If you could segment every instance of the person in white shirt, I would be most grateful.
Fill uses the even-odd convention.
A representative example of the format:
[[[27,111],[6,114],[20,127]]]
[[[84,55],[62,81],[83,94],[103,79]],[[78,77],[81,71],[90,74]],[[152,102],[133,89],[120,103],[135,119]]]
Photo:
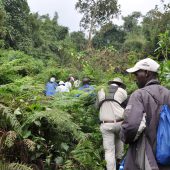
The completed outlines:
[[[72,87],[72,83],[74,83],[74,76],[73,78],[72,76],[68,78],[67,82],[65,82],[65,85],[70,91]]]
[[[64,82],[62,81],[60,81],[59,84],[56,89],[56,92],[69,92],[69,89],[66,87]]]
[[[74,84],[73,84],[75,88],[78,88],[80,86],[81,82],[76,76],[75,79]]]
[[[124,147],[123,143],[120,139],[119,134],[121,126],[121,124],[124,118],[123,113],[124,113],[124,109],[122,105],[122,104],[127,98],[127,93],[125,89],[125,86],[120,78],[115,78],[114,80],[110,81],[109,82],[108,92],[105,92],[103,88],[98,92],[98,96],[97,103],[99,109],[100,127],[103,139],[103,145],[105,152],[105,158],[107,165],[107,170],[116,170],[116,161],[120,160],[122,158],[124,151]]]

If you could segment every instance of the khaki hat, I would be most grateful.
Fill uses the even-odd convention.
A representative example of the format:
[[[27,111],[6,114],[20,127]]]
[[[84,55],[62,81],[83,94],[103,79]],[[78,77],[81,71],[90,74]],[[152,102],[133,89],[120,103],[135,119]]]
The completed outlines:
[[[130,73],[134,73],[140,70],[145,70],[153,72],[158,72],[158,70],[160,66],[157,62],[150,58],[146,58],[146,59],[141,60],[135,64],[135,66],[131,68],[126,70],[126,71]]]
[[[115,84],[113,83],[117,84],[121,84],[123,88],[126,88],[126,86],[123,82],[121,78],[117,77],[115,78],[114,79],[109,81],[108,84]]]

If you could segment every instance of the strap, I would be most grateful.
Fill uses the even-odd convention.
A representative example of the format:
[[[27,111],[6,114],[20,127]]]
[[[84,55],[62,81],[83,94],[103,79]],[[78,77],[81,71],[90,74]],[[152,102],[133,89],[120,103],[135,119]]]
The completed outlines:
[[[157,99],[146,89],[144,87],[142,90],[146,91],[154,100],[157,104],[161,105]]]
[[[158,105],[161,105],[159,101],[146,89],[143,88],[142,90],[146,91],[154,100]],[[145,133],[147,138],[150,145],[152,145],[151,141],[149,137],[148,130],[146,130]],[[156,138],[153,144],[154,148],[154,153],[156,153]],[[150,121],[151,121],[150,119],[148,125],[150,125]],[[147,114],[146,113],[146,115],[147,115]],[[146,128],[147,128],[147,127],[146,126]]]
[[[127,99],[121,103],[120,103],[116,100],[114,98],[115,94],[117,91],[119,87],[120,86],[116,86],[110,85],[109,88],[109,92],[107,96],[106,95],[105,99],[99,102],[98,106],[99,110],[100,108],[104,102],[108,101],[112,101],[117,103],[118,104],[123,108],[125,108],[127,104],[128,100],[129,99]]]
[[[99,103],[99,110],[100,108],[104,102],[108,101],[112,101],[117,103],[118,104],[119,104],[123,109],[125,105],[123,101],[123,103],[119,103],[118,101],[114,99],[115,94],[119,87],[118,86],[114,86],[110,85],[109,89],[109,93],[105,98],[105,99],[100,102]]]
[[[101,107],[104,102],[109,101],[113,101],[117,103],[122,107],[121,105],[117,100],[113,99],[106,99],[102,100],[99,104],[99,109]]]

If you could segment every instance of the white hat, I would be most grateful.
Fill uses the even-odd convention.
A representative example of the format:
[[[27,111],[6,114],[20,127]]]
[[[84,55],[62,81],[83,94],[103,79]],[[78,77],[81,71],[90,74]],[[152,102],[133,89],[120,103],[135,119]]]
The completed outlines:
[[[53,77],[51,77],[50,80],[50,82],[55,82],[55,78]]]
[[[161,66],[159,64],[150,58],[146,58],[146,59],[141,60],[135,64],[135,66],[131,68],[126,70],[127,72],[132,73],[137,72],[139,70],[145,70],[153,72],[158,72],[158,68]]]
[[[61,82],[60,80],[59,85],[64,85],[65,84],[62,80]]]

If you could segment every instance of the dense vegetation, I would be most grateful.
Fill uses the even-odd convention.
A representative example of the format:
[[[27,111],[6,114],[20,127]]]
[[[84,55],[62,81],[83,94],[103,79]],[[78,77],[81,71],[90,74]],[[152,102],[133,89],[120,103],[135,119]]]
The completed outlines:
[[[76,93],[81,93],[75,89],[68,94],[58,94],[53,98],[47,98],[43,93],[45,84],[51,75],[55,75],[58,80],[65,80],[71,74],[78,77],[80,79],[85,76],[90,77],[97,91],[101,86],[105,86],[109,80],[116,76],[120,76],[124,80],[127,85],[129,94],[137,88],[133,81],[133,77],[126,74],[125,69],[135,63],[138,59],[149,56],[159,61],[161,65],[160,74],[160,79],[163,84],[170,88],[169,76],[170,68],[170,4],[162,4],[163,9],[161,10],[157,7],[148,12],[144,17],[140,12],[134,12],[130,15],[123,17],[124,22],[123,26],[116,25],[111,22],[103,24],[99,31],[94,30],[90,49],[84,33],[82,31],[69,33],[69,28],[62,26],[58,24],[58,16],[56,12],[51,19],[48,14],[41,16],[37,13],[31,13],[28,4],[26,0],[0,0],[0,105],[0,168],[16,170],[37,169],[57,169],[102,170],[105,166],[103,155],[101,136],[99,131],[98,116],[98,112],[95,108],[95,92],[90,95],[82,93],[80,97],[75,97]],[[116,14],[120,7],[116,7]]]

